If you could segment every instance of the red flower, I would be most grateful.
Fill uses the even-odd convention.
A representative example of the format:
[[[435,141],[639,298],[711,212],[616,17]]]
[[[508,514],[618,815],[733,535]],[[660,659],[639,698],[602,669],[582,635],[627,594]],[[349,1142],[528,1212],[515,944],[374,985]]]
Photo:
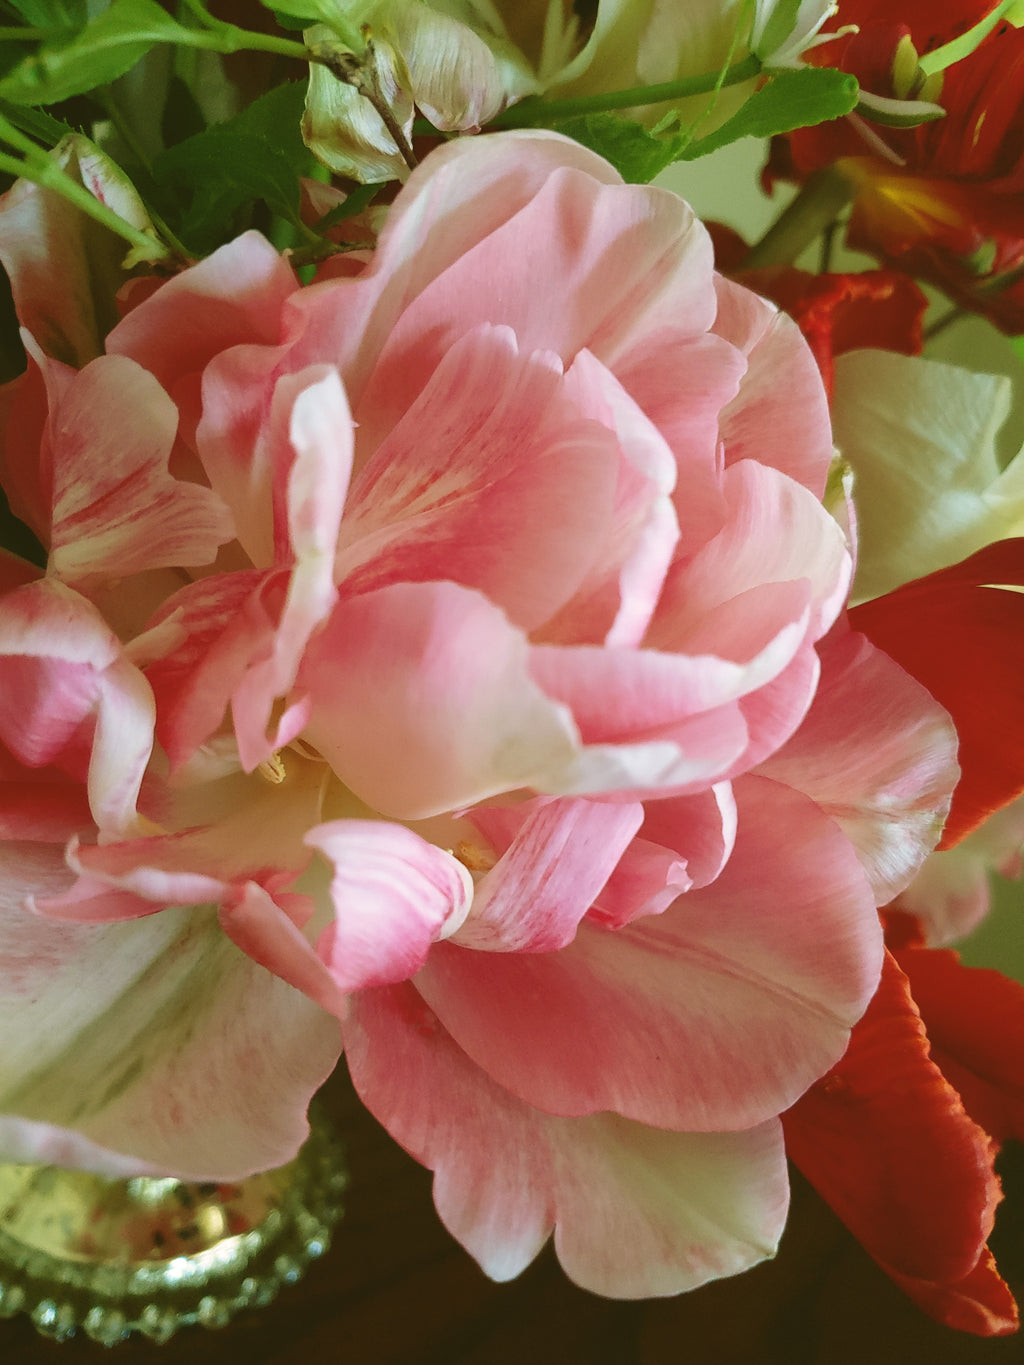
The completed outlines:
[[[939,972],[953,970],[959,987],[939,1009],[951,1051],[966,1059],[968,1070],[977,1055],[990,1060],[982,1045],[972,1052],[973,1032],[963,1032],[972,1005],[988,986],[971,978],[994,977],[1015,992],[1016,1034],[1024,1031],[1024,989],[993,974],[960,967],[953,953],[911,947],[898,957],[888,953],[878,993],[854,1031],[845,1057],[783,1117],[788,1155],[885,1271],[925,1311],[948,1326],[987,1337],[1016,1331],[1018,1316],[1013,1297],[997,1271],[987,1244],[1001,1192],[993,1167],[996,1145],[973,1119],[931,1049],[905,966],[930,985],[937,958]],[[1024,1073],[1020,1046],[1001,1050],[996,1067],[984,1068],[985,1082],[998,1093],[1003,1084],[1020,1095]],[[996,1039],[1006,1023],[989,1009],[981,1026]]]
[[[848,242],[937,285],[963,306],[985,313],[1006,332],[1024,331],[1024,280],[1016,277],[1024,263],[1024,31],[1002,22],[972,54],[943,72],[941,92],[924,91],[947,111],[944,118],[905,131],[871,124],[859,115],[798,131],[774,142],[765,179],[803,179],[817,169],[835,164],[856,188]],[[991,0],[961,0],[957,3],[902,5],[898,21],[879,0],[842,0],[840,20],[856,24],[860,32],[819,48],[812,59],[852,72],[866,92],[888,98],[911,99],[919,92],[914,57],[936,49],[973,26],[995,7]]]
[[[722,223],[709,223],[718,268],[749,288],[773,301],[797,322],[818,364],[831,401],[835,357],[855,349],[880,348],[917,356],[921,352],[923,319],[929,301],[909,276],[893,270],[816,274],[789,266],[744,270],[741,265],[750,248],[738,233]]]

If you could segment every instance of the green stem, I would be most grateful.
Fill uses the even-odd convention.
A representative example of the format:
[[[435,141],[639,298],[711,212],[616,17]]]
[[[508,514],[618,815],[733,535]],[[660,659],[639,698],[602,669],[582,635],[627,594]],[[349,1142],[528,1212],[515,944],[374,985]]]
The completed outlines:
[[[762,238],[752,249],[742,264],[743,270],[793,263],[808,245],[834,223],[839,214],[854,197],[856,191],[853,183],[832,166],[815,172],[809,177],[797,195]]]
[[[5,27],[0,30],[0,42],[22,41],[27,42],[40,42],[54,36],[54,30],[45,28],[25,27]]]
[[[548,124],[578,116],[673,101],[696,95],[713,93],[722,88],[755,79],[762,71],[760,60],[752,54],[727,68],[662,83],[565,100],[548,100],[529,98],[503,111],[488,125],[489,129],[514,128]]]

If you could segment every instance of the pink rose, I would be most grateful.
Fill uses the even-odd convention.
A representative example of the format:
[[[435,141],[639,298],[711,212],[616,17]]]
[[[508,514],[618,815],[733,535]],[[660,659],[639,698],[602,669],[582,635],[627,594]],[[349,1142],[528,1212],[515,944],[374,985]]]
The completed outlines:
[[[747,1267],[776,1247],[788,1199],[780,1114],[840,1057],[877,984],[883,951],[876,907],[902,890],[936,840],[955,775],[950,721],[919,685],[844,623],[851,558],[844,532],[822,504],[832,450],[824,389],[797,327],[752,293],[714,276],[709,238],[685,204],[663,190],[623,185],[607,163],[554,134],[464,139],[433,154],[399,195],[368,268],[306,286],[254,232],[145,295],[106,338],[106,353],[78,372],[32,346],[30,369],[11,395],[4,487],[50,554],[45,577],[8,559],[0,616],[0,721],[8,815],[0,968],[0,1135],[10,1149],[117,1167],[229,1178],[288,1157],[302,1137],[304,1105],[336,1058],[339,1019],[353,1079],[368,1107],[435,1176],[439,1214],[493,1277],[517,1274],[553,1232],[567,1274],[598,1293],[668,1294]],[[22,317],[48,315],[47,283],[19,275],[21,237],[2,239]]]

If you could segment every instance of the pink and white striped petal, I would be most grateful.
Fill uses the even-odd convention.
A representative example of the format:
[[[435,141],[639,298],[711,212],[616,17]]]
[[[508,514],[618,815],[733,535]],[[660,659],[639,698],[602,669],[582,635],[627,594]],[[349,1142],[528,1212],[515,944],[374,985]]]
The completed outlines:
[[[311,828],[304,839],[307,845],[322,852],[332,865],[330,892],[335,917],[321,937],[317,948],[338,988],[345,992],[407,980],[421,968],[433,942],[458,930],[469,911],[473,896],[473,881],[465,867],[448,852],[431,845],[405,826],[378,821],[338,820]]]
[[[584,923],[571,944],[555,954],[475,954],[450,943],[437,944],[416,980],[417,990],[461,1048],[498,1083],[538,1109],[573,1117],[608,1110],[660,1127],[703,1132],[749,1128],[781,1112],[838,1058],[877,983],[882,957],[881,931],[871,891],[855,854],[841,832],[808,798],[759,777],[737,781],[738,831],[733,854],[713,884],[690,892],[666,912],[611,931]]]
[[[618,444],[610,431],[578,409],[574,387],[562,375],[560,361],[549,353],[523,354],[510,328],[483,325],[469,329],[443,356],[420,393],[356,478],[343,526],[336,571],[344,593],[364,592],[402,581],[450,580],[480,591],[523,630],[534,630],[565,604],[591,570],[600,548],[608,543],[621,460]]]
[[[492,952],[549,952],[562,948],[573,939],[578,927],[643,821],[643,811],[639,803],[600,803],[579,799],[539,799],[522,803],[508,812],[522,821],[496,865],[479,881],[469,917],[451,939],[462,946]],[[486,836],[490,822],[491,808],[483,807],[469,815]]]
[[[69,1162],[109,1169],[109,1152],[119,1173],[156,1171],[192,1179],[232,1180],[282,1164],[294,1155],[309,1131],[304,1114],[311,1097],[335,1065],[340,1043],[337,1021],[300,993],[250,960],[226,939],[212,910],[168,910],[130,923],[105,926],[54,923],[26,912],[19,905],[29,892],[58,892],[68,877],[58,850],[5,846],[0,851],[3,875],[0,881],[0,1108],[8,1118],[0,1127],[0,1141],[11,1139],[18,1159],[45,1160],[61,1142],[60,1129],[73,1130],[61,1152]]]
[[[280,379],[276,387],[268,425],[286,430],[290,459],[280,461],[276,474],[275,501],[282,505],[275,557],[293,563],[280,618],[267,655],[259,650],[231,693],[233,722],[243,766],[250,771],[279,748],[294,739],[305,717],[294,705],[280,717],[273,734],[266,733],[273,707],[292,688],[307,642],[328,616],[336,598],[333,576],[334,555],[352,462],[352,424],[344,392],[334,367],[322,366]],[[282,432],[269,442],[273,448],[283,445]]]
[[[441,1220],[494,1280],[511,1280],[533,1260],[553,1230],[558,1257],[570,1279],[592,1292],[624,1299],[676,1294],[722,1276],[737,1273],[774,1253],[786,1216],[788,1188],[780,1125],[775,1119],[747,1132],[697,1134],[653,1129],[612,1114],[560,1119],[531,1108],[497,1085],[458,1048],[410,985],[363,993],[344,1026],[348,1064],[363,1102],[416,1158],[435,1171],[434,1198]]]
[[[575,730],[565,708],[548,699],[528,675],[528,643],[497,608],[480,594],[451,583],[400,583],[339,603],[327,625],[306,652],[297,685],[311,700],[313,710],[303,736],[325,756],[342,782],[371,807],[390,819],[417,819],[467,806],[498,793],[540,783],[545,774],[557,770],[576,749]]]
[[[52,500],[49,571],[67,582],[90,586],[156,568],[212,564],[219,546],[232,538],[235,529],[228,509],[210,489],[171,477],[168,464],[178,422],[177,409],[158,382],[139,365],[121,356],[101,356],[72,378],[59,402],[51,401],[47,432],[52,468]]]

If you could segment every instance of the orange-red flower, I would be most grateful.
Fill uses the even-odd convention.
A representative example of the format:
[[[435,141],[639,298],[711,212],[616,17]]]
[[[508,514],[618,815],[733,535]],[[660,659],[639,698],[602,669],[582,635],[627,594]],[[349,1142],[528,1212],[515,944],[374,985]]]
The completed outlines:
[[[821,167],[836,165],[854,186],[855,199],[848,235],[850,243],[934,283],[965,307],[985,313],[1006,332],[1024,331],[1024,103],[1024,31],[1002,21],[971,55],[944,70],[940,91],[924,91],[947,111],[944,118],[909,129],[886,128],[857,115],[798,131],[774,142],[765,177],[802,180]],[[879,0],[842,0],[839,19],[857,25],[860,31],[818,49],[813,59],[854,73],[867,93],[890,99],[914,98],[922,87],[915,60],[973,27],[995,7],[991,0],[960,0],[956,3],[902,5],[897,19]]]

